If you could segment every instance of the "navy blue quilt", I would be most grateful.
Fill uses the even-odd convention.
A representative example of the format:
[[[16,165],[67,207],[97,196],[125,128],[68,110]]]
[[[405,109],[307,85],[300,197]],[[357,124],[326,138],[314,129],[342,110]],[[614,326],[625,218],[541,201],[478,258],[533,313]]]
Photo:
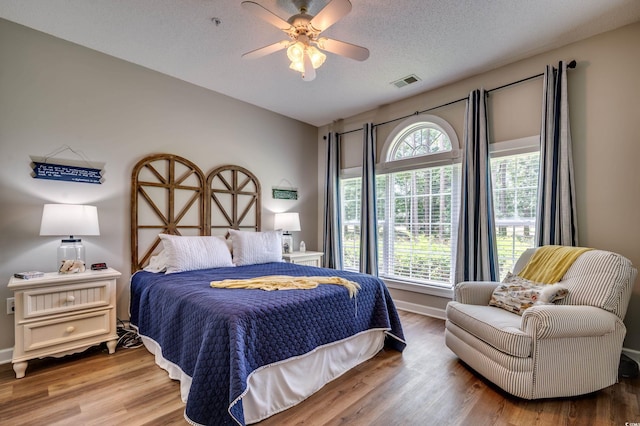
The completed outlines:
[[[372,328],[388,330],[385,345],[402,352],[405,346],[404,337],[397,311],[384,283],[376,277],[352,272],[312,267],[281,262],[237,267],[219,268],[171,274],[157,274],[139,271],[131,279],[131,323],[138,327],[139,333],[152,339],[161,346],[163,357],[180,367],[192,380],[185,413],[188,419],[195,423],[209,425],[223,425],[244,424],[242,401],[238,397],[246,390],[248,374],[262,366],[306,353],[319,346],[343,339]],[[359,283],[362,287],[356,298],[350,298],[345,287],[337,285],[321,285],[311,290],[289,290],[267,291],[251,289],[215,289],[210,287],[210,281],[231,278],[250,278],[267,275],[316,276],[339,276]]]

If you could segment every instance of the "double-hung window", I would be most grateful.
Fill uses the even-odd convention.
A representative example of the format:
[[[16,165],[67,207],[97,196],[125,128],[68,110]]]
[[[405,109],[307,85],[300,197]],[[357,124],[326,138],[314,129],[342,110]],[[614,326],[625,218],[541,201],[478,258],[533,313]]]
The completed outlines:
[[[501,280],[511,268],[525,249],[535,246],[536,218],[539,164],[539,136],[511,141],[491,144],[491,165],[494,208],[499,267]]]
[[[343,267],[348,270],[359,270],[360,250],[360,225],[361,203],[361,177],[349,177],[347,178],[342,178],[340,184],[341,208]]]

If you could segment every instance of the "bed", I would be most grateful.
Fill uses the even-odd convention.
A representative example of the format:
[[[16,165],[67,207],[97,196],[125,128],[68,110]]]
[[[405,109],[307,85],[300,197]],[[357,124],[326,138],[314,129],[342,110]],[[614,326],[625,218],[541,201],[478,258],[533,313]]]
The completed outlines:
[[[261,231],[260,182],[250,171],[238,166],[221,166],[206,175],[192,162],[171,154],[155,154],[140,160],[133,170],[131,208],[132,239],[131,322],[137,329],[147,349],[155,355],[156,363],[180,382],[181,396],[186,405],[185,418],[190,424],[231,425],[255,423],[301,402],[330,381],[375,355],[384,347],[402,351],[405,345],[401,324],[394,304],[383,282],[371,275],[281,262],[278,231]],[[354,295],[343,285],[321,284],[313,288],[270,291],[250,288],[213,288],[211,283],[265,276],[331,278],[358,284],[359,288]]]

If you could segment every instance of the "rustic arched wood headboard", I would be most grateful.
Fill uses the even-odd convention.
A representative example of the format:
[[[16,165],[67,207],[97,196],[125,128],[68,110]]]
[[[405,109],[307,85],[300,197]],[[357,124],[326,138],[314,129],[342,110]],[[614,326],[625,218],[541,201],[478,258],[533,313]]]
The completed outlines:
[[[259,231],[261,226],[261,187],[257,178],[248,170],[239,166],[225,165],[212,170],[207,176],[207,187],[208,199],[207,206],[210,212],[205,216],[209,221],[207,225],[211,235],[226,234],[228,228]]]
[[[259,181],[255,175],[243,167],[231,165],[225,165],[216,168],[206,175],[193,163],[185,158],[171,154],[154,154],[140,160],[133,168],[131,191],[131,272],[142,269],[157,250],[160,243],[158,234],[163,233],[179,235],[226,235],[228,228],[261,231],[261,187]]]

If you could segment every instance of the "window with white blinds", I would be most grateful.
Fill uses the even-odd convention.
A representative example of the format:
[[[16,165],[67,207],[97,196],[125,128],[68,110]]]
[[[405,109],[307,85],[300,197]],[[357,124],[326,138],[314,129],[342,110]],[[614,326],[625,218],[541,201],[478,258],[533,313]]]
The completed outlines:
[[[379,222],[379,272],[381,276],[400,280],[441,285],[451,285],[454,274],[454,251],[459,210],[460,166],[456,165],[429,167],[381,175],[377,181],[379,194],[378,204],[384,206],[384,216]]]
[[[391,133],[382,150],[382,161],[378,164],[376,181],[377,199],[379,274],[384,278],[421,284],[433,284],[441,286],[451,286],[453,276],[455,245],[460,194],[460,183],[459,146],[453,129],[442,119],[432,116],[420,116],[404,121]],[[356,177],[341,179],[343,256],[345,269],[359,270],[360,204],[361,179]]]
[[[343,269],[359,271],[360,241],[360,223],[361,201],[361,177],[341,179],[340,186],[341,193],[342,237],[343,263]]]
[[[397,282],[450,288],[453,284],[459,211],[461,170],[459,145],[454,131],[447,123],[436,117],[419,116],[413,118],[397,127],[391,134],[383,147],[376,180],[377,197],[379,276]],[[538,137],[515,140],[491,144],[491,168],[500,276],[504,277],[525,249],[534,246],[539,160]],[[360,176],[341,179],[343,256],[345,269],[359,270],[361,185]]]
[[[539,165],[539,151],[500,156],[497,152],[492,154],[491,163],[493,195],[500,279],[503,279],[523,252],[528,248],[535,246],[537,196]]]

